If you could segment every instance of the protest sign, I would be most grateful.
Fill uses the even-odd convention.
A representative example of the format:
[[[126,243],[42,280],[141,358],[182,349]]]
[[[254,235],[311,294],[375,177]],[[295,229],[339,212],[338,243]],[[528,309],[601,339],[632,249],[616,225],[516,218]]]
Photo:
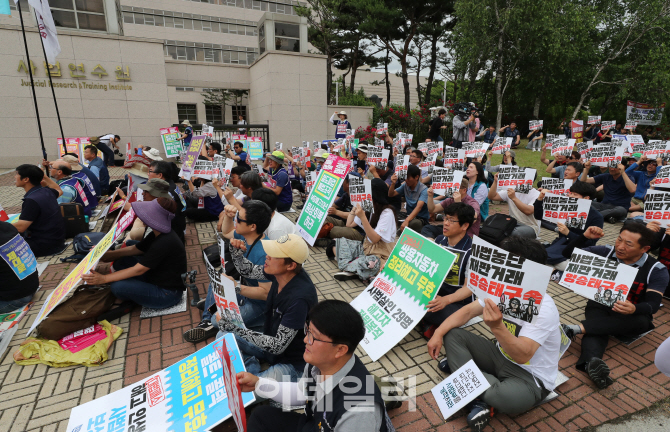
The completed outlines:
[[[573,183],[573,180],[556,178],[552,178],[542,177],[542,189],[547,189],[552,193],[556,195],[568,195],[569,190]]]
[[[178,127],[169,127],[167,128],[161,128],[160,127],[159,132],[161,135],[166,134],[179,133],[179,131]]]
[[[193,137],[184,157],[182,160],[182,167],[181,169],[183,176],[186,180],[190,180],[193,172],[193,168],[201,152],[202,146],[205,145],[206,139],[207,138],[203,135]]]
[[[453,197],[453,193],[459,190],[465,172],[446,168],[435,167],[433,174],[431,186],[436,196],[444,196],[447,198]]]
[[[541,129],[543,126],[543,120],[530,120],[529,123],[529,130],[532,131],[539,129]]]
[[[212,291],[219,315],[236,325],[238,327],[244,329],[246,328],[239,308],[237,297],[235,291],[235,283],[224,275],[225,276],[218,275],[220,281],[212,283]],[[205,258],[205,263],[209,264],[207,260]],[[208,272],[210,271],[208,267]]]
[[[229,349],[224,338],[222,346],[216,345],[215,346],[223,367],[223,377],[225,389],[228,396],[228,407],[235,421],[238,431],[242,432],[246,432],[246,413],[244,407],[244,401],[242,397],[242,392],[236,376],[236,370],[229,354]]]
[[[438,155],[437,154],[433,154],[425,158],[425,160],[420,163],[420,168],[426,170],[428,174],[432,174],[437,160]]]
[[[547,193],[543,200],[543,215],[542,219],[552,223],[563,223],[567,227],[582,230],[586,229],[586,222],[590,208],[591,200],[585,199],[574,198]]]
[[[583,141],[575,144],[575,150],[579,152],[582,160],[588,160],[588,155],[593,146],[593,141]]]
[[[248,153],[251,160],[259,160],[263,158],[263,144],[261,136],[251,136],[247,137],[248,149]]]
[[[59,158],[62,158],[66,152],[76,154],[79,159],[82,160],[79,148],[79,138],[66,138],[65,150],[64,152],[63,146],[63,142],[62,138],[58,138],[57,141]]]
[[[388,132],[388,123],[379,122],[376,126],[376,134],[379,135],[387,134]]]
[[[503,154],[507,151],[511,149],[512,142],[513,138],[509,137],[497,137],[495,140],[491,149],[493,154]],[[466,155],[467,157],[467,150]]]
[[[163,144],[165,152],[167,158],[174,158],[179,156],[183,149],[182,143],[179,139],[180,136],[179,133],[161,133],[161,140]],[[163,131],[168,129],[160,129]]]
[[[473,158],[471,159],[481,158],[485,155],[488,149],[489,144],[484,142],[467,142],[469,143],[463,143],[462,149],[463,147],[465,154],[465,158]],[[511,146],[511,140],[510,143]]]
[[[554,140],[558,139],[558,136],[554,134],[546,134],[545,137],[545,146],[547,149],[551,149],[553,144]]]
[[[642,136],[640,135],[628,135],[627,138],[628,144],[630,148],[630,152],[633,153],[643,152],[645,146],[646,145]]]
[[[444,154],[443,159],[444,168],[451,168],[457,170],[464,170],[465,156],[465,149],[457,149],[448,145],[444,150]]]
[[[1,204],[0,207],[0,221],[7,221],[9,217],[5,210],[3,208]]]
[[[333,146],[332,151],[332,152],[337,153],[343,152],[345,151],[346,143],[345,144],[346,139],[342,138],[339,138],[337,141],[336,145]]]
[[[67,295],[78,285],[81,280],[81,276],[86,273],[97,264],[98,261],[109,248],[116,238],[117,228],[115,224],[110,231],[103,238],[86,256],[58,285],[49,296],[40,310],[28,332],[29,335]]]
[[[192,177],[195,177],[203,179],[211,180],[212,176],[213,168],[213,162],[208,160],[196,160],[195,164],[194,164],[192,173]]]
[[[330,155],[324,163],[315,183],[314,187],[307,200],[296,224],[299,234],[306,240],[308,244],[313,246],[315,241],[327,215],[327,211],[335,199],[340,188],[344,178],[350,170],[351,164],[349,160],[335,155]]]
[[[379,169],[383,170],[387,168],[390,150],[382,148],[384,146],[378,146],[370,145],[368,147],[367,160],[368,164],[372,165]]]
[[[655,187],[670,188],[670,165],[666,165],[661,167],[656,176],[654,182]]]
[[[427,145],[427,151],[425,155],[424,156],[428,155],[439,154],[443,153],[442,145],[440,143],[436,142],[428,142]]]
[[[629,130],[635,130],[639,122],[631,120],[627,120],[625,124],[624,129]]]
[[[497,186],[499,190],[501,189],[506,191],[508,188],[512,188],[518,193],[528,193],[532,189],[536,173],[536,169],[522,167],[511,165],[499,165],[498,182]]]
[[[469,361],[432,389],[431,391],[444,419],[447,419],[458,411],[466,406],[478,396],[485,392],[491,386],[473,360]]]
[[[234,161],[231,159],[226,158],[217,162],[215,159],[215,164],[212,173],[212,177],[219,180],[219,184],[222,189],[224,189],[227,187],[233,167]]]
[[[578,142],[581,142],[583,137],[583,120],[572,120],[571,123],[571,137],[568,137],[574,139]]]
[[[574,250],[566,269],[563,273],[559,284],[582,296],[611,308],[617,300],[625,301],[636,276],[638,269],[619,262],[614,259],[610,259],[576,248]]]
[[[601,116],[588,116],[588,120],[587,121],[589,125],[598,124],[602,123],[601,122]]]
[[[109,394],[76,407],[72,409],[66,431],[74,432],[98,430],[103,431],[147,431],[156,432],[179,431],[206,431],[230,418],[232,414],[227,402],[227,395],[219,352],[223,350],[224,340],[232,364],[237,371],[245,371],[243,359],[233,334],[230,333],[176,363],[142,380]],[[255,402],[255,395],[251,392],[241,394],[245,406]]]
[[[407,171],[409,164],[409,155],[398,155],[396,156],[394,173],[397,177],[398,182],[395,183],[397,184],[405,180],[407,176]]]
[[[645,222],[658,222],[662,228],[668,228],[670,225],[670,192],[658,191],[649,189],[647,192],[644,203],[644,216]]]
[[[605,132],[606,131],[610,129],[614,129],[616,126],[616,121],[614,120],[612,121],[601,121],[601,131]]]
[[[350,303],[362,316],[366,329],[366,333],[361,345],[372,360],[376,361],[406,336],[426,313],[428,302],[434,299],[440,287],[456,258],[454,254],[422,236],[409,228],[405,228],[388,259],[387,263],[380,273],[366,289]]]
[[[553,141],[551,149],[551,156],[561,155],[566,157],[570,156],[574,148],[575,143],[575,139],[557,139]]]
[[[623,147],[605,144],[603,145],[597,145],[592,148],[589,153],[589,159],[592,165],[604,167],[617,167],[621,162],[623,157],[624,149]]]
[[[501,249],[475,236],[468,265],[467,286],[480,300],[490,299],[496,303],[504,315],[532,323],[539,313],[549,280],[553,269]]]
[[[357,175],[349,174],[349,193],[352,206],[360,205],[363,210],[371,213],[374,211],[371,193],[371,179],[365,179]]]
[[[316,171],[311,171],[313,172],[309,172],[309,177],[306,182],[305,191],[306,197],[310,194],[313,187],[316,182],[317,178],[317,174],[318,175]]]
[[[18,279],[22,280],[34,273],[37,269],[37,263],[36,258],[25,239],[20,234],[16,234],[14,237],[2,245],[0,245],[0,257],[6,262],[9,267],[15,274]]]
[[[626,122],[633,121],[640,125],[657,125],[661,122],[665,106],[665,102],[657,107],[650,104],[635,102],[629,100],[627,103]]]
[[[275,142],[274,150],[277,151],[281,151],[282,149],[282,143],[278,142]]]
[[[647,157],[648,159],[652,159],[661,158],[667,160],[670,156],[668,153],[670,153],[670,141],[653,140],[649,140],[643,147],[641,151],[642,155]]]

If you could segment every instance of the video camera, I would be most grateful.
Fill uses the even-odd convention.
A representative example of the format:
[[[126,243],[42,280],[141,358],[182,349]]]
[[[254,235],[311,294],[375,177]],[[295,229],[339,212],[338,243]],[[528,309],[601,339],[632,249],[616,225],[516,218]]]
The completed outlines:
[[[476,107],[473,103],[465,102],[459,102],[452,107],[454,114],[458,116],[463,121],[470,117],[471,111],[474,110],[478,113],[474,114],[477,118],[482,111],[482,110]]]

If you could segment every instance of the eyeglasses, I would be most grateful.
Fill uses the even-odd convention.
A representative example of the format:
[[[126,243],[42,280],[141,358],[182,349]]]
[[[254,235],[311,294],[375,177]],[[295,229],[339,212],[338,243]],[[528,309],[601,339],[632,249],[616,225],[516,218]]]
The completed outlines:
[[[148,173],[155,173],[155,171],[151,170],[149,170]]]
[[[245,219],[240,218],[239,214],[238,212],[236,219],[238,224],[239,223],[243,223],[247,224],[247,220]]]
[[[458,223],[460,222],[456,219],[449,219],[445,218],[444,220],[444,224],[453,224]]]
[[[326,343],[333,344],[337,345],[337,343],[331,341],[327,341],[315,338],[309,329],[309,322],[306,322],[304,326],[304,332],[307,337],[307,342],[310,346],[314,344],[315,341],[318,341]]]

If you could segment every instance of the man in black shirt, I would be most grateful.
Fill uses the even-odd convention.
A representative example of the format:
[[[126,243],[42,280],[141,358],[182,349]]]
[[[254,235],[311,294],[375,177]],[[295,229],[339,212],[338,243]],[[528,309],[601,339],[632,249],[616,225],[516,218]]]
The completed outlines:
[[[255,265],[243,256],[247,246],[242,240],[236,239],[231,240],[230,249],[233,260],[241,275],[247,278],[258,279],[269,279],[272,283],[267,297],[263,333],[241,328],[217,313],[216,317],[221,332],[233,332],[245,360],[245,365],[248,372],[257,376],[270,378],[284,382],[289,376],[291,381],[298,381],[305,366],[303,356],[305,345],[303,338],[299,333],[304,327],[309,310],[319,301],[314,284],[302,266],[309,256],[308,246],[302,238],[295,234],[290,234],[275,240],[261,240],[266,254],[265,266]],[[267,361],[270,365],[268,369],[261,372],[259,360]]]
[[[0,313],[8,313],[24,306],[31,300],[39,285],[39,280],[35,256],[26,242],[12,224],[0,220],[0,267]]]
[[[429,121],[430,129],[428,133],[428,137],[427,141],[434,142],[439,142],[444,141],[440,135],[442,129],[446,129],[446,126],[443,125],[444,118],[446,117],[446,110],[443,108],[438,111],[438,116]]]
[[[59,186],[52,181],[52,188],[42,186],[41,182],[46,178],[43,171],[34,165],[25,164],[17,167],[15,177],[15,185],[26,190],[19,220],[13,223],[17,230],[23,236],[33,252],[37,257],[50,255],[61,252],[65,247],[64,243],[65,237],[65,224],[57,200],[62,192]]]

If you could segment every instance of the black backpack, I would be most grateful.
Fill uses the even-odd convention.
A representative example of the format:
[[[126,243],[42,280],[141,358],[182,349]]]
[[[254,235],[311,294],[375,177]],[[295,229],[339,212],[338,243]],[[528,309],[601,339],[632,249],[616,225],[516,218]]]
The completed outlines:
[[[64,203],[60,205],[60,210],[65,223],[65,238],[72,238],[78,234],[85,232],[89,232],[89,226],[85,219],[84,208],[80,203]]]
[[[510,236],[517,224],[517,220],[511,216],[501,213],[495,213],[497,214],[490,215],[484,222],[480,229],[479,237],[492,244],[497,245],[505,238]]]

